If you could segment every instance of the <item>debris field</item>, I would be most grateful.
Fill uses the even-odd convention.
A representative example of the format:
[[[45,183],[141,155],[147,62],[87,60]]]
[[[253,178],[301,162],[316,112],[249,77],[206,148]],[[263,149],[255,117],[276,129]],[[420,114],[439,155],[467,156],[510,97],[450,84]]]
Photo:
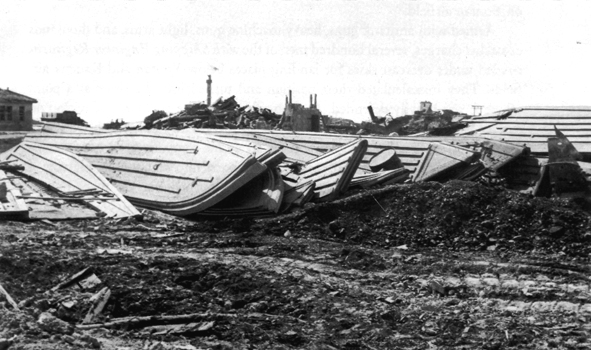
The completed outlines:
[[[507,348],[549,348],[582,349],[589,346],[589,245],[591,229],[587,212],[572,200],[540,198],[533,200],[527,195],[464,181],[386,186],[327,204],[314,204],[296,213],[262,220],[236,219],[194,222],[145,210],[143,221],[103,219],[49,223],[2,222],[3,236],[0,279],[19,309],[3,301],[0,337],[14,349],[50,348],[59,349],[93,348],[112,349],[278,349],[307,348],[313,349],[458,348],[492,349]],[[473,215],[481,223],[455,221],[464,215]],[[460,203],[472,198],[472,206],[457,205],[441,208],[449,201]],[[100,312],[95,312],[106,289],[110,295]]]
[[[201,105],[187,106],[183,130],[101,130],[45,122],[34,132],[0,134],[0,350],[11,349],[462,349],[589,349],[591,294],[590,286],[591,230],[588,180],[591,173],[587,151],[554,125],[543,149],[536,138],[533,151],[527,144],[467,133],[473,126],[464,127],[457,136],[389,136],[275,131],[267,129],[234,130],[194,128],[223,110],[235,117],[249,115],[231,99],[215,101],[213,111]],[[155,127],[183,121],[182,115],[167,119],[155,111]]]

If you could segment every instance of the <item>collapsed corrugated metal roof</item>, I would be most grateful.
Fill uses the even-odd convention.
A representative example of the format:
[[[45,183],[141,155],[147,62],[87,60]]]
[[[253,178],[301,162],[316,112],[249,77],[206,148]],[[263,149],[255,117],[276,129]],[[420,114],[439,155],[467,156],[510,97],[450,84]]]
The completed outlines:
[[[492,139],[504,141],[519,145],[527,145],[535,156],[546,157],[548,153],[547,144],[547,139],[555,136],[555,128],[561,130],[569,139],[586,160],[591,158],[591,105],[581,107],[526,107],[504,110],[488,115],[467,120],[468,127],[460,131],[455,135],[467,135],[480,136]]]

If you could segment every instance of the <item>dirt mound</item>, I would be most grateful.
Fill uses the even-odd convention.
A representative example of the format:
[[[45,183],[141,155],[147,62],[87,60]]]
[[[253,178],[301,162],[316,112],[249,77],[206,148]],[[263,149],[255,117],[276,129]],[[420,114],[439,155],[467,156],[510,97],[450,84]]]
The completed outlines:
[[[411,247],[442,247],[459,250],[489,250],[502,251],[507,250],[527,252],[563,253],[570,256],[588,257],[591,252],[591,229],[589,225],[589,215],[573,200],[538,198],[499,188],[487,187],[478,183],[458,181],[452,181],[447,183],[424,183],[390,187],[366,192],[335,202],[311,207],[294,216],[265,223],[270,231],[278,233],[287,231],[306,232],[312,236],[340,240],[344,242],[359,243],[389,247],[404,245]]]
[[[311,205],[300,212],[265,220],[228,220],[192,222],[169,217],[147,215],[143,221],[100,220],[74,223],[22,223],[0,222],[0,282],[21,307],[19,312],[0,299],[0,341],[12,342],[10,349],[128,348],[163,349],[407,349],[464,347],[469,348],[549,348],[568,343],[570,348],[589,348],[591,301],[589,294],[589,215],[578,203],[566,200],[536,198],[479,184],[455,181],[444,184],[428,183],[397,186],[362,192],[333,203]],[[108,286],[111,297],[91,324],[82,324],[97,292]],[[93,283],[61,284],[84,269],[93,272],[100,281]]]

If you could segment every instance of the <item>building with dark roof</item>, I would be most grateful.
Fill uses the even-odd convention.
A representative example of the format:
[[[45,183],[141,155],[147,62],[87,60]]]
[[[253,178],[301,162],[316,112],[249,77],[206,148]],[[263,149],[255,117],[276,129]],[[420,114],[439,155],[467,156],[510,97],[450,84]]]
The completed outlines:
[[[61,113],[42,112],[41,121],[46,122],[54,122],[68,124],[88,127],[89,125],[87,122],[79,117],[78,116],[76,111],[64,111]]]
[[[0,131],[27,131],[32,130],[32,104],[38,102],[37,100],[12,91],[7,88],[6,90],[0,89]]]

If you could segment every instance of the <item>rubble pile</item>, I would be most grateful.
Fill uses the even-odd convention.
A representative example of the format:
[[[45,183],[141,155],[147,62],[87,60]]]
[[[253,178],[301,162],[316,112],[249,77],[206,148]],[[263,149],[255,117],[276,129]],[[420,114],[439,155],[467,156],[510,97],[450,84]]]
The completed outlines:
[[[7,233],[0,255],[0,282],[17,304],[18,310],[4,300],[0,308],[1,340],[9,344],[8,350],[37,347],[58,349],[83,348],[111,349],[124,348],[170,349],[295,348],[421,348],[432,344],[439,347],[522,348],[534,343],[539,349],[565,343],[589,347],[591,307],[587,280],[589,255],[582,257],[576,250],[559,248],[581,238],[589,227],[588,214],[567,200],[535,199],[523,194],[512,193],[469,182],[453,181],[445,184],[423,183],[372,190],[328,204],[316,204],[302,212],[254,222],[242,219],[194,222],[146,210],[143,222],[132,218],[117,221],[104,219],[54,224],[2,222],[0,226]],[[482,216],[495,223],[508,221],[513,229],[549,242],[541,231],[544,225],[562,225],[564,239],[557,238],[548,249],[532,249],[525,240],[516,240],[510,251],[503,249],[502,232],[488,228],[488,241],[479,233],[471,235],[487,245],[473,244],[461,223],[451,219],[468,215],[480,215],[481,227],[492,227]],[[417,237],[435,237],[431,230],[447,234],[443,245],[425,242]],[[532,214],[514,225],[510,214]],[[528,225],[548,216],[554,218],[530,229]],[[457,204],[472,199],[473,207]],[[414,236],[410,225],[418,225]]]
[[[401,185],[368,191],[328,204],[319,204],[300,213],[296,222],[282,222],[279,226],[270,221],[264,225],[274,232],[281,233],[287,230],[294,232],[308,231],[311,237],[331,237],[340,241],[380,246],[386,249],[404,245],[417,249],[421,247],[436,247],[448,250],[486,250],[500,253],[519,252],[535,252],[589,258],[591,251],[591,224],[586,203],[571,199],[549,198],[538,198],[497,187],[485,186],[479,183],[454,180],[443,184],[431,182],[412,185]]]
[[[389,113],[382,117],[378,117],[374,113],[372,106],[368,106],[368,110],[371,118],[371,122],[362,122],[360,134],[381,134],[401,136],[422,134],[439,136],[452,135],[459,130],[467,126],[462,120],[470,118],[465,114],[448,109],[436,110],[432,110],[430,102],[422,102],[420,110],[415,111],[414,114],[394,117]]]
[[[182,129],[186,128],[241,129],[245,128],[258,129],[274,129],[280,121],[281,116],[266,108],[262,108],[253,106],[240,106],[235,99],[235,95],[225,99],[220,98],[209,106],[204,103],[187,104],[184,110],[173,114],[169,115],[162,111],[155,111],[149,116],[145,118],[143,129]]]

